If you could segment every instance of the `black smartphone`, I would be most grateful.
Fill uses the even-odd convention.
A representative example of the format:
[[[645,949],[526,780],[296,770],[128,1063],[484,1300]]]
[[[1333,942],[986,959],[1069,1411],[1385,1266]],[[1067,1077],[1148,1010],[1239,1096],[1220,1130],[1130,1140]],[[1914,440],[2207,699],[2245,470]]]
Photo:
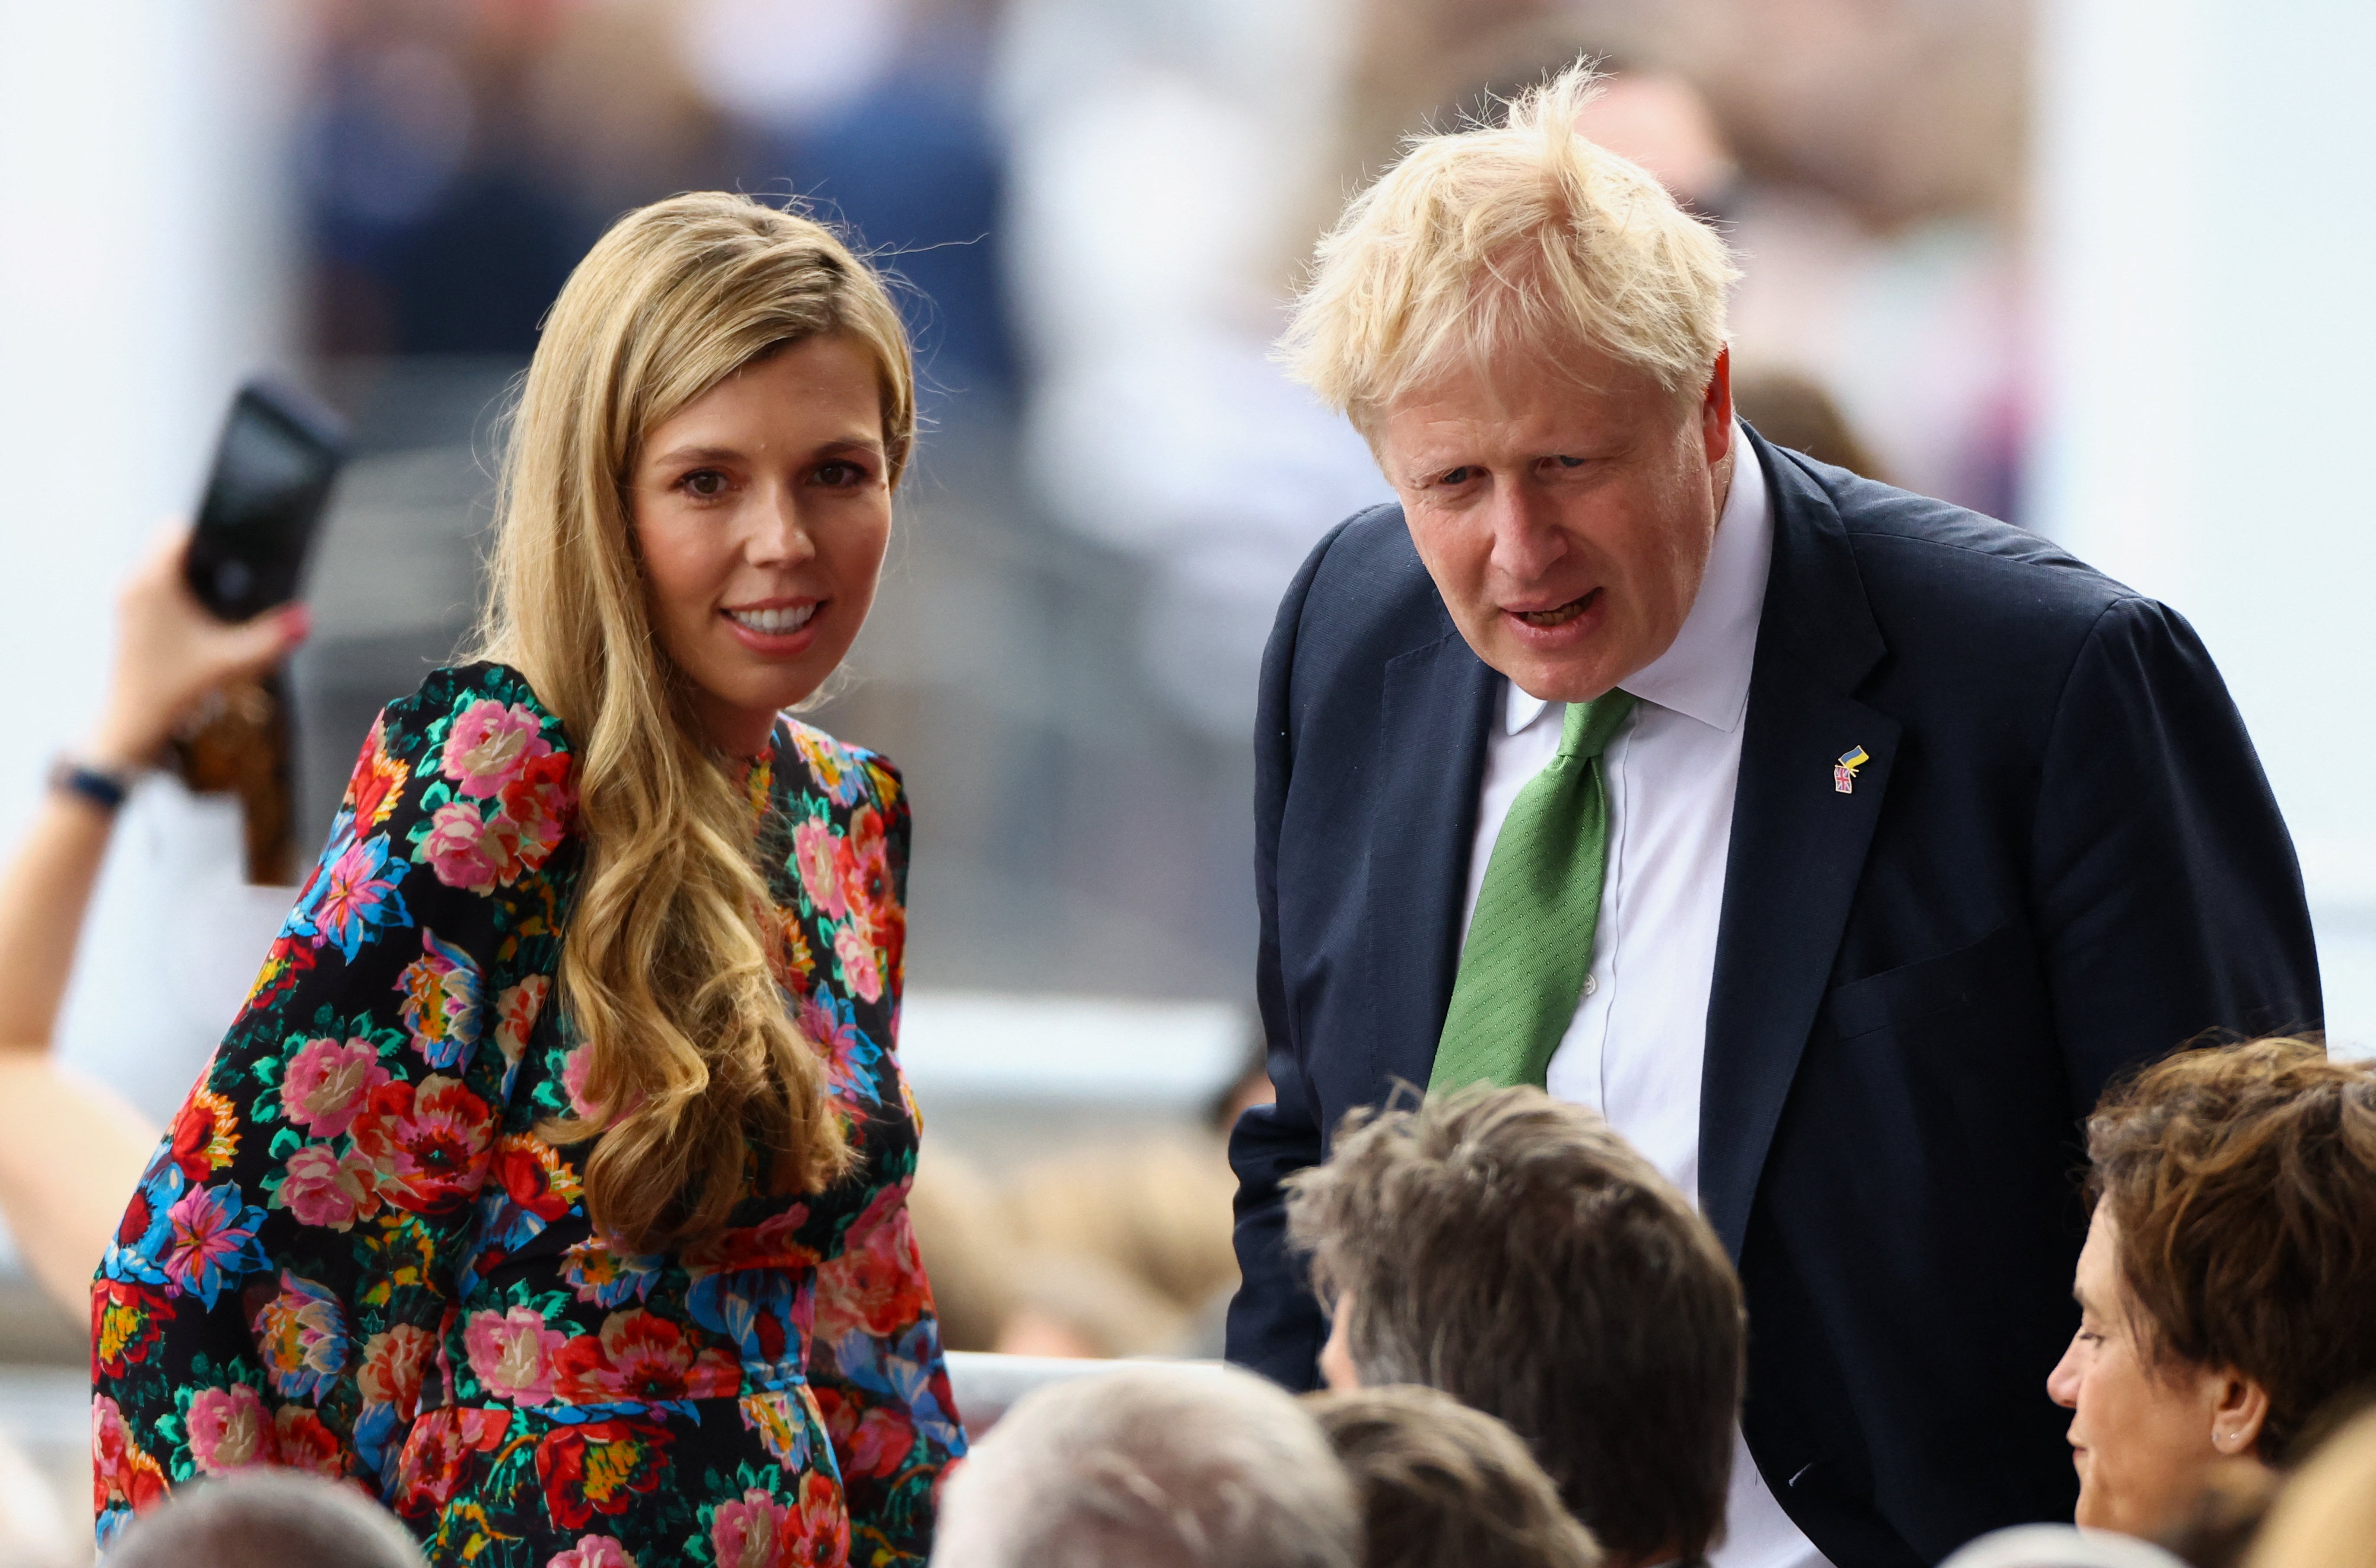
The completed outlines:
[[[185,576],[196,597],[216,617],[241,622],[296,598],[311,544],[348,445],[344,422],[312,398],[281,383],[254,379],[241,387],[226,421],[186,558]]]

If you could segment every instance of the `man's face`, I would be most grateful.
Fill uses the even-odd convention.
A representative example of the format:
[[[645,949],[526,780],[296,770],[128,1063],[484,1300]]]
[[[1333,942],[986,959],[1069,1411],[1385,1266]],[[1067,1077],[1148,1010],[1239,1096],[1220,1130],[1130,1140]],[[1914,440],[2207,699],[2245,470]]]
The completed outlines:
[[[1489,385],[1466,365],[1387,410],[1373,434],[1380,464],[1399,495],[1416,548],[1463,636],[1480,659],[1534,697],[1582,702],[1599,695],[1659,657],[1674,640],[1701,585],[1729,475],[1732,431],[1728,354],[1719,354],[1704,395],[1695,401],[1677,398],[1645,372],[1586,349],[1559,368],[1543,362],[1502,367]]]

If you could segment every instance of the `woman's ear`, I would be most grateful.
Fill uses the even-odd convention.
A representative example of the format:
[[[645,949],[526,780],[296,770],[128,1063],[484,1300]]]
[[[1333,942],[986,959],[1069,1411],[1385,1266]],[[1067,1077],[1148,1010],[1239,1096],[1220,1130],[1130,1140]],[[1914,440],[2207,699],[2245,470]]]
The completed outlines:
[[[2213,1446],[2223,1455],[2232,1457],[2254,1456],[2270,1404],[2266,1390],[2256,1381],[2229,1369],[2212,1374],[2215,1381],[2211,1412]]]

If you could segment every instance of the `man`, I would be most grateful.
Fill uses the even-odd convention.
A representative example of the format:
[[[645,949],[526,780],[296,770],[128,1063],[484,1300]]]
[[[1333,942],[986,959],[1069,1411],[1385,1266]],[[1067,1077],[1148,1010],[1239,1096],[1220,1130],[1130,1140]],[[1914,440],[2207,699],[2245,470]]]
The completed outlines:
[[[1596,1109],[1700,1206],[1740,1272],[1751,1324],[1748,1390],[1723,1568],[1930,1562],[1996,1525],[2069,1517],[2074,1489],[2059,1412],[2037,1391],[2073,1324],[2066,1289],[2084,1226],[2073,1182],[2079,1120],[2111,1076],[2215,1026],[2261,1032],[2316,1024],[2320,995],[2298,865],[2240,720],[2189,626],[2031,535],[1768,446],[1731,417],[1722,244],[1640,172],[1570,133],[1590,77],[1577,69],[1518,102],[1505,126],[1426,138],[1359,199],[1326,242],[1287,340],[1296,369],[1364,433],[1403,503],[1349,518],[1315,551],[1288,592],[1265,660],[1257,739],[1258,980],[1278,1102],[1242,1116],[1232,1137],[1243,1286],[1230,1314],[1230,1357],[1298,1387],[1312,1382],[1325,1325],[1283,1242],[1283,1179],[1324,1158],[1328,1129],[1396,1084],[1532,1083]]]
[[[1509,1424],[1547,1470],[1565,1508],[1593,1531],[1613,1568],[1699,1562],[1722,1531],[1743,1372],[1740,1289],[1717,1241],[1691,1204],[1593,1112],[1524,1087],[1433,1096],[1419,1108],[1348,1117],[1326,1162],[1289,1178],[1289,1241],[1313,1257],[1313,1278],[1331,1309],[1333,1331],[1320,1365],[1332,1388],[1420,1384]]]
[[[1312,1414],[1276,1386],[1237,1371],[1138,1366],[1036,1389],[1003,1416],[946,1483],[932,1558],[934,1568],[1356,1568],[1360,1561],[1360,1518],[1352,1484]]]

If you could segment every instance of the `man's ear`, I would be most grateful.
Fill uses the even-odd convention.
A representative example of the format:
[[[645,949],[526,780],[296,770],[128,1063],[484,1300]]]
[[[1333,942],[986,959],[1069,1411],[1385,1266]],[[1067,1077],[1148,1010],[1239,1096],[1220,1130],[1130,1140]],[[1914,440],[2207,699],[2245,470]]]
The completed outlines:
[[[1732,436],[1734,415],[1729,379],[1729,345],[1719,350],[1704,391],[1699,410],[1705,459],[1712,465],[1721,460],[1729,451]]]
[[[2211,1374],[2215,1380],[2211,1415],[2213,1445],[2222,1455],[2233,1457],[2251,1456],[2255,1454],[2271,1404],[2266,1391],[2258,1382],[2230,1369]]]

